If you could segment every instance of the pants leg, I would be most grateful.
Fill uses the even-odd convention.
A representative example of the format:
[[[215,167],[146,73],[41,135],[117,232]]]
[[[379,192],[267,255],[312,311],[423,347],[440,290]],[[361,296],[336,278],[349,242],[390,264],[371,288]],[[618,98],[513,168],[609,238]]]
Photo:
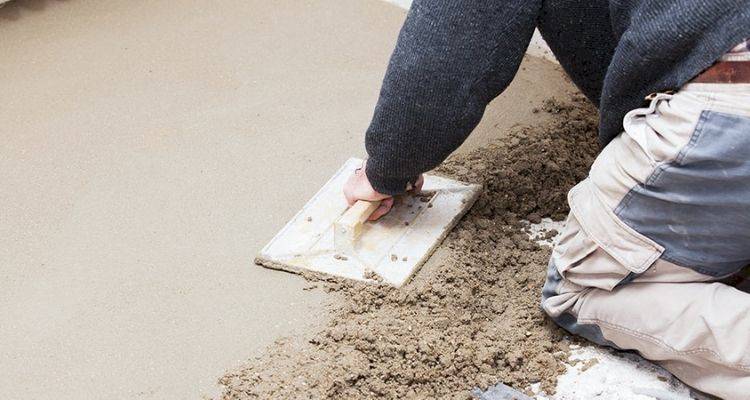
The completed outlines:
[[[598,326],[604,337],[613,342],[620,348],[638,350],[643,357],[659,363],[683,381],[700,390],[728,399],[750,399],[750,295],[721,283],[631,283],[611,292],[597,289],[589,292],[581,298],[577,311],[577,323]]]
[[[689,85],[676,95],[658,95],[648,108],[634,110],[624,119],[625,132],[605,148],[592,167],[589,178],[572,189],[569,195],[571,210],[565,229],[553,252],[541,307],[562,327],[599,344],[640,352],[643,356],[659,363],[680,379],[702,391],[728,399],[750,399],[750,294],[718,281],[739,273],[750,261],[750,94],[750,85]]]

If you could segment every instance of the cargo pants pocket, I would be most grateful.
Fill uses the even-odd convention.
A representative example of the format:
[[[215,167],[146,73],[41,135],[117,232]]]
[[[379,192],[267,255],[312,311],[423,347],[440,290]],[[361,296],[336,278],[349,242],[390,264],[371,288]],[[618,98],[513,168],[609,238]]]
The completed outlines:
[[[571,209],[564,231],[553,251],[549,267],[547,283],[543,292],[543,301],[542,306],[547,313],[554,317],[569,311],[575,313],[575,305],[582,295],[592,289],[600,289],[609,291],[643,273],[660,257],[664,249],[656,243],[628,227],[608,208],[596,193],[596,188],[590,179],[586,179],[569,191],[568,199]]]

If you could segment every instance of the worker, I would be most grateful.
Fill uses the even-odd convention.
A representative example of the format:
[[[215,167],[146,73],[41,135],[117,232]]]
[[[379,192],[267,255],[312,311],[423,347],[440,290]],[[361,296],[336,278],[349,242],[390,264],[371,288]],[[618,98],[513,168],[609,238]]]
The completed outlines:
[[[654,360],[684,382],[704,392],[727,399],[750,399],[750,295],[722,281],[750,264],[750,50],[750,0],[587,0],[415,0],[399,35],[366,136],[367,162],[344,186],[347,200],[384,200],[372,218],[383,216],[393,204],[392,196],[419,186],[421,174],[435,167],[460,146],[480,120],[488,103],[507,87],[517,71],[536,26],[573,83],[599,108],[601,150],[587,178],[571,189],[568,198],[571,211],[551,257],[541,307],[562,328],[602,345],[639,352],[643,357]]]

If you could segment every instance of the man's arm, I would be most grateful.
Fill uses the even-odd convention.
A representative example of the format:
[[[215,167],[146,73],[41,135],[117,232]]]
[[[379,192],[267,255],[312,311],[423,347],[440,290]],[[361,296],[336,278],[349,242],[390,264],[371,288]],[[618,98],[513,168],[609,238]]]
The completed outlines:
[[[517,71],[533,32],[542,0],[415,0],[402,29],[385,77],[374,116],[366,136],[366,148],[369,155],[365,175],[376,192],[389,195],[403,193],[410,182],[414,182],[420,174],[435,167],[460,145],[479,122],[488,103],[508,86]]]

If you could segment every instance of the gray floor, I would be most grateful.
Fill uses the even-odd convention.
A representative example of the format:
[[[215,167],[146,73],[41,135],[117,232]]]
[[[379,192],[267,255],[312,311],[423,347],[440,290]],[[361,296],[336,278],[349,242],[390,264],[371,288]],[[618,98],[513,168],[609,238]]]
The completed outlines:
[[[4,81],[0,96],[0,292],[0,397],[8,399],[193,399],[212,392],[222,371],[259,352],[275,339],[325,322],[324,293],[300,290],[306,283],[297,276],[262,269],[251,264],[255,254],[349,156],[364,156],[363,136],[404,11],[379,1],[238,1],[35,0],[9,3],[0,10],[0,74]],[[571,87],[549,63],[529,59],[515,85],[488,110],[487,117],[465,149],[478,145],[525,118],[532,118],[531,109],[553,93],[560,94]],[[555,79],[539,81],[540,70]]]

